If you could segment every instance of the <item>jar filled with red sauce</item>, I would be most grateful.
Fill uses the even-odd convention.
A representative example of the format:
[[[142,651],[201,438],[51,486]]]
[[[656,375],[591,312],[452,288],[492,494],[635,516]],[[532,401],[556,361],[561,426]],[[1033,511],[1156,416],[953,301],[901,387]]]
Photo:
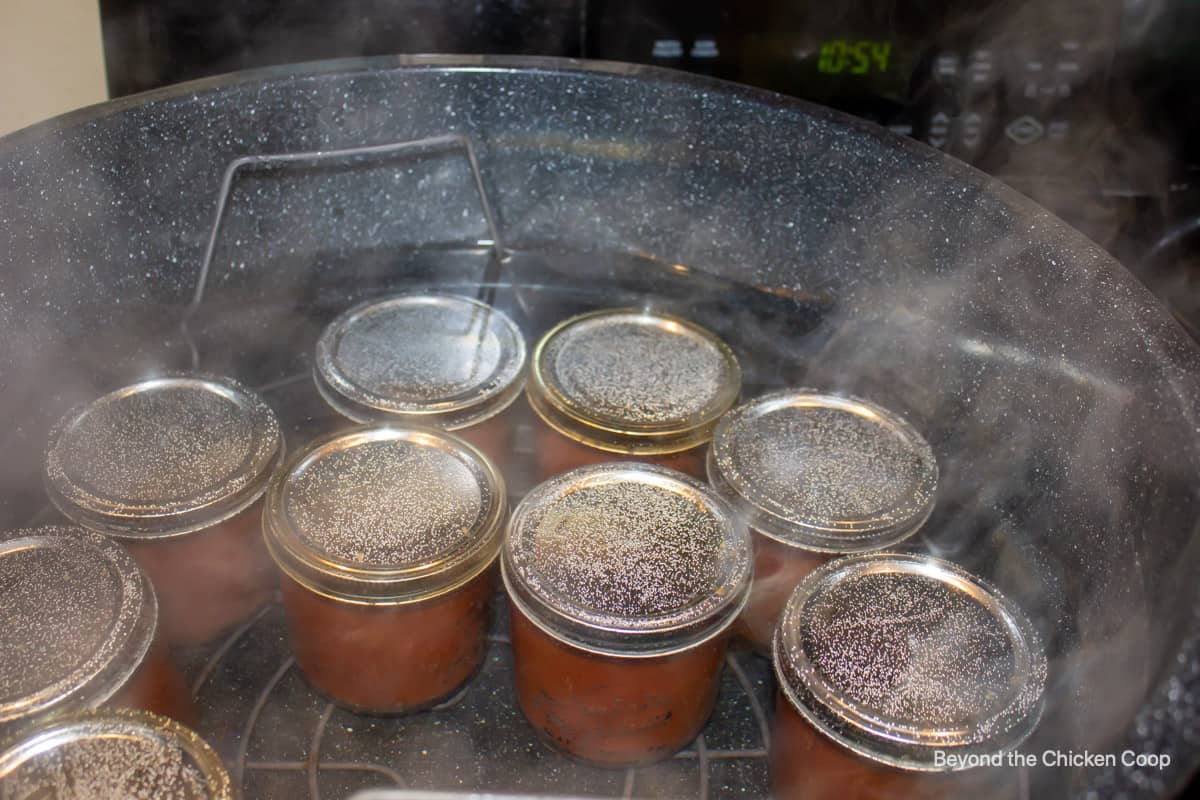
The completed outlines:
[[[193,731],[169,719],[141,711],[80,712],[52,720],[18,738],[0,742],[0,797],[10,800],[230,800],[236,796],[230,777],[216,752]]]
[[[755,558],[755,576],[750,598],[736,630],[760,653],[768,653],[777,618],[793,589],[811,571],[835,556],[886,549],[912,536],[926,522],[934,506],[938,469],[931,447],[913,426],[889,410],[859,399],[805,390],[786,390],[766,395],[737,407],[718,422],[707,462],[709,481],[751,527]]]
[[[54,716],[85,709],[127,707],[149,710],[191,723],[196,717],[188,692],[159,635],[155,595],[150,583],[129,554],[118,544],[105,536],[76,527],[44,527],[0,533],[0,587],[4,587],[0,607],[0,738]]]
[[[402,295],[367,301],[346,311],[326,327],[316,346],[314,379],[319,392],[334,410],[355,423],[385,423],[451,430],[483,451],[503,470],[511,451],[515,412],[511,405],[523,393],[526,350],[523,334],[510,316],[484,303],[463,296],[427,293]]]
[[[741,387],[741,373],[735,354],[715,334],[689,321],[663,313],[636,309],[611,309],[583,314],[566,320],[547,332],[537,344],[532,359],[527,395],[540,424],[535,425],[536,470],[539,481],[584,465],[615,461],[638,461],[671,468],[704,480],[704,450],[718,418],[736,403]]]
[[[256,393],[228,378],[212,376],[173,376],[151,379],[117,390],[66,416],[52,434],[47,455],[45,481],[50,498],[64,514],[78,524],[120,540],[151,578],[157,594],[164,637],[173,646],[208,643],[249,618],[272,597],[277,580],[261,537],[261,498],[284,453],[284,440],[274,412]]]
[[[502,573],[509,600],[515,687],[520,709],[541,738],[552,747],[582,760],[613,767],[647,763],[667,758],[688,744],[703,728],[715,704],[729,629],[745,601],[752,566],[748,535],[708,487],[676,471],[645,464],[611,463],[580,468],[543,483],[531,491],[513,513],[502,555]]]
[[[1046,678],[1046,661],[1038,635],[1028,619],[996,589],[952,564],[928,556],[868,554],[834,560],[805,577],[788,602],[775,635],[773,658],[778,691],[772,730],[770,760],[773,795],[778,800],[830,800],[844,798],[1019,798],[1020,770],[1004,757],[1024,741],[1040,719]]]
[[[473,677],[482,664],[486,646],[487,605],[492,591],[491,567],[498,552],[508,511],[503,480],[485,454],[459,437],[436,430],[367,426],[317,440],[300,452],[276,480],[268,494],[264,520],[268,546],[283,573],[282,590],[293,652],[302,674],[318,690],[345,707],[366,713],[393,714],[424,709],[453,695]]]

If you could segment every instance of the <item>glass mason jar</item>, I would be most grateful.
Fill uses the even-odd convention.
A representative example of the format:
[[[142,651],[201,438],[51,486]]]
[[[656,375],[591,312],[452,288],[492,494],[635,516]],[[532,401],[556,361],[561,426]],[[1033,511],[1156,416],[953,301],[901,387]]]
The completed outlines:
[[[1003,756],[1024,741],[1040,719],[1047,666],[1038,635],[1024,615],[992,587],[954,565],[928,556],[868,554],[837,559],[809,574],[788,601],[775,636],[773,659],[778,688],[770,754],[773,794],[779,800],[842,798],[985,798],[1018,796],[1019,768],[1008,765]]]
[[[326,327],[317,343],[314,372],[316,386],[327,403],[341,415],[357,423],[389,423],[435,428],[454,432],[480,449],[504,470],[510,450],[515,410],[511,406],[523,391],[526,348],[522,332],[508,315],[486,304],[463,296],[436,294],[407,294],[365,302],[347,310]]]
[[[196,717],[189,695],[158,633],[156,599],[151,585],[130,555],[115,541],[78,527],[44,527],[0,533],[0,587],[4,587],[0,610],[0,738],[56,715],[85,709],[121,707],[141,708],[190,722]]]
[[[508,593],[516,691],[520,709],[541,738],[553,747],[581,759],[610,767],[646,763],[669,757],[696,737],[711,713],[717,695],[728,630],[745,601],[752,566],[748,535],[706,486],[678,472],[650,465],[618,463],[583,467],[553,478],[532,490],[514,512],[501,557],[502,575]]]
[[[736,510],[753,531],[755,574],[751,595],[737,629],[760,653],[768,653],[778,616],[795,586],[811,571],[835,556],[878,550],[895,545],[919,531],[934,507],[939,468],[930,445],[909,423],[885,409],[864,400],[803,390],[773,392],[735,408],[717,424],[707,463],[710,483]]]
[[[466,684],[482,665],[486,644],[487,605],[492,591],[491,567],[498,552],[508,511],[503,480],[486,456],[467,441],[441,431],[369,426],[319,439],[302,450],[278,476],[266,499],[265,530],[269,549],[283,573],[282,588],[294,656],[302,673],[316,689],[352,710],[383,714],[400,713],[425,708],[449,697]]]
[[[0,781],[3,797],[17,800],[52,798],[59,800],[98,800],[104,798],[186,798],[190,800],[234,800],[231,780],[216,753],[194,732],[168,719],[145,712],[107,711],[75,714],[51,721],[19,738],[0,745]]]
[[[160,606],[162,628],[169,644],[192,645],[208,642],[247,619],[270,599],[276,586],[275,575],[261,538],[261,496],[284,454],[284,440],[275,414],[258,395],[229,378],[211,376],[176,376],[151,379],[117,390],[66,416],[52,433],[46,461],[45,483],[51,500],[70,520],[117,539],[130,551],[154,584]]]
[[[527,390],[529,402],[541,423],[535,427],[536,470],[539,481],[583,465],[620,460],[635,460],[675,469],[704,480],[703,447],[710,439],[718,418],[736,403],[741,387],[741,372],[734,352],[716,335],[689,321],[663,313],[632,309],[592,311],[566,320],[545,333],[534,350]]]

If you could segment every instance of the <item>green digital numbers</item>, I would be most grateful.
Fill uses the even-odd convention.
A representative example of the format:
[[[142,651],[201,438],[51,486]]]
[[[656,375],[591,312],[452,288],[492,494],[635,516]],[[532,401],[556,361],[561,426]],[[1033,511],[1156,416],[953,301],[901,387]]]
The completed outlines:
[[[819,73],[862,75],[887,73],[892,47],[890,42],[871,40],[855,40],[835,39],[823,42],[820,47],[817,67]]]

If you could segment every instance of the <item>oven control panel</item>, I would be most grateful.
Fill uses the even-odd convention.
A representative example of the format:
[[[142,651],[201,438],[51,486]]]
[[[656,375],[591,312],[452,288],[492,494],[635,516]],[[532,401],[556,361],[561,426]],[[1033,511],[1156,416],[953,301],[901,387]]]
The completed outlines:
[[[707,3],[654,2],[640,5],[634,14],[629,3],[595,0],[588,7],[585,47],[593,57],[649,63],[709,74],[810,99],[877,122],[993,172],[1046,175],[1048,163],[1103,135],[1094,123],[1105,103],[1113,65],[1138,2],[1115,0],[1020,5],[975,2],[859,3],[836,9],[824,5],[763,2]]]

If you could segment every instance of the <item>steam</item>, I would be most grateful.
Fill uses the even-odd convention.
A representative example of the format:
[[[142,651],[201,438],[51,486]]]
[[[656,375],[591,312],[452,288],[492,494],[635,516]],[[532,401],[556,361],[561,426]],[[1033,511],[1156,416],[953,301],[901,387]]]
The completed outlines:
[[[1109,751],[1125,743],[1135,711],[1172,663],[1181,609],[1194,599],[1195,530],[1178,526],[1194,509],[1196,419],[1163,419],[1196,409],[1172,327],[1142,321],[1139,292],[1082,240],[1053,230],[1012,191],[987,192],[904,150],[862,158],[854,135],[821,121],[765,114],[751,101],[670,95],[659,118],[596,84],[501,94],[475,86],[500,77],[474,77],[445,92],[419,79],[397,86],[369,75],[324,82],[303,79],[279,92],[232,89],[233,110],[183,96],[127,124],[102,120],[43,139],[32,133],[0,144],[0,404],[8,422],[0,436],[0,525],[15,527],[52,518],[39,479],[48,428],[70,408],[144,376],[189,366],[189,348],[177,332],[210,227],[216,181],[231,156],[400,140],[450,129],[471,131],[483,152],[485,179],[515,252],[506,262],[495,302],[521,320],[531,340],[562,317],[590,307],[647,303],[688,316],[730,340],[746,366],[746,396],[787,385],[858,394],[904,415],[932,442],[941,472],[937,509],[911,548],[954,561],[992,581],[1034,620],[1051,661],[1045,718],[1023,750]],[[232,375],[267,391],[293,447],[335,420],[308,383],[309,355],[322,326],[352,303],[375,294],[429,285],[476,292],[489,264],[486,252],[469,246],[487,235],[466,167],[453,159],[424,158],[338,169],[248,174],[236,184],[208,299],[193,322],[202,368]],[[1095,171],[1117,168],[1153,185],[1168,179],[1167,150],[1126,111],[1094,103],[1071,117],[1084,144],[1046,153],[1025,192],[1058,206],[1056,174],[1086,186]],[[1034,29],[1052,39],[1071,28],[1065,12],[1030,1],[987,16],[993,53],[1011,52]],[[1030,770],[1029,796],[1058,796],[1096,778],[1094,770]],[[1099,244],[1111,243],[1123,220],[1091,194],[1079,210]],[[1084,58],[1081,84],[1108,65]],[[1077,262],[1063,261],[1063,247],[1081,252]]]

